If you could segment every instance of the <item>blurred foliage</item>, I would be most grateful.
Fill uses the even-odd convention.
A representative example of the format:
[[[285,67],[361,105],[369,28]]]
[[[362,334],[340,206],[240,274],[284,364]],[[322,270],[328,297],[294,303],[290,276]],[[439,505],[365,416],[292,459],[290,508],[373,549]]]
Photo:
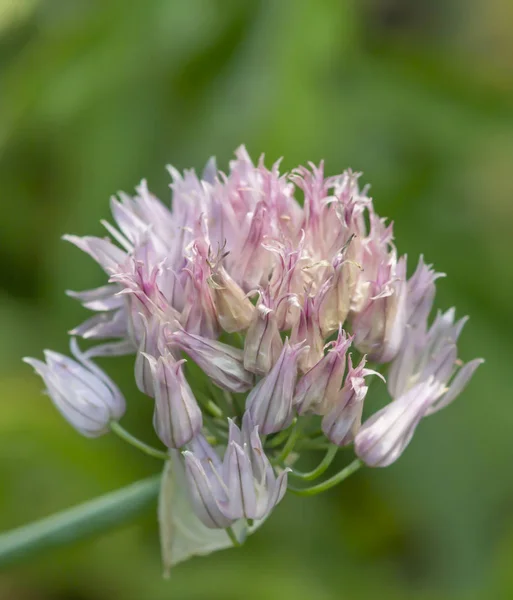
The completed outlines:
[[[154,472],[160,466],[110,437],[88,442],[74,433],[40,393],[40,383],[20,361],[21,355],[40,355],[43,346],[66,351],[66,330],[84,318],[83,310],[63,294],[65,289],[85,289],[99,284],[104,277],[91,261],[59,240],[63,233],[101,233],[99,219],[107,216],[109,195],[119,189],[130,191],[143,175],[162,199],[170,198],[165,163],[200,169],[212,153],[224,169],[235,146],[245,142],[254,157],[265,151],[268,163],[284,155],[284,168],[324,158],[330,175],[350,165],[370,181],[378,212],[395,220],[397,245],[409,254],[411,268],[420,253],[450,276],[439,284],[438,304],[472,316],[460,346],[463,360],[483,355],[487,361],[456,405],[423,423],[402,460],[386,470],[364,471],[325,496],[312,499],[287,498],[245,547],[190,561],[176,569],[168,582],[160,578],[156,519],[153,511],[129,527],[45,556],[0,575],[1,600],[202,599],[403,599],[505,599],[513,597],[513,475],[513,406],[507,374],[513,348],[513,280],[511,276],[513,208],[513,4],[508,0],[450,0],[443,2],[396,0],[187,0],[0,0],[0,359],[0,529],[10,528]],[[133,388],[130,360],[116,359],[108,367],[130,398],[128,425],[151,441],[151,405]]]

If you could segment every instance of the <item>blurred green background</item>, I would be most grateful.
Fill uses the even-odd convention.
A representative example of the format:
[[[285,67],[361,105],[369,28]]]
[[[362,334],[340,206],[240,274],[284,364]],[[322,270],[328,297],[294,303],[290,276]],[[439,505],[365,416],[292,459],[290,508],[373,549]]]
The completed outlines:
[[[316,0],[239,1],[235,0],[0,0],[0,530],[14,527],[158,471],[159,465],[111,437],[90,441],[80,438],[59,416],[41,392],[41,383],[20,360],[23,355],[40,356],[44,347],[67,351],[67,330],[85,318],[85,310],[63,294],[65,289],[87,289],[103,282],[103,275],[93,262],[59,238],[64,232],[101,234],[100,218],[107,218],[109,194],[121,189],[130,192],[143,176],[161,199],[170,199],[165,163],[200,169],[213,153],[224,170],[235,147],[244,142],[254,158],[265,151],[268,163],[284,155],[284,168],[325,158],[329,175],[348,167],[365,172],[379,213],[395,220],[397,244],[414,265],[420,252],[450,277],[439,282],[438,307],[458,306],[458,315],[472,315],[461,341],[461,358],[485,357],[487,361],[456,405],[424,422],[400,462],[385,470],[365,470],[328,494],[310,499],[287,496],[266,525],[240,550],[228,550],[178,566],[168,581],[161,580],[156,519],[154,509],[129,526],[63,550],[49,552],[0,574],[0,600],[207,599],[513,599],[513,402],[509,372],[513,351],[513,241],[513,5],[510,0]],[[126,425],[152,442],[151,405],[133,388],[130,359],[114,359],[107,364],[131,400]]]

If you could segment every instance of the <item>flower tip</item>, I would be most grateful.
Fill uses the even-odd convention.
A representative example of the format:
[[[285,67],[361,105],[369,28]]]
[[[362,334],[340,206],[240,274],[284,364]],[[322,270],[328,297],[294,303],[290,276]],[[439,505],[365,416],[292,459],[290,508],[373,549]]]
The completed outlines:
[[[22,357],[22,362],[23,362],[29,365],[35,369],[36,369],[36,364],[41,361],[38,361],[37,359],[30,357]]]
[[[80,237],[72,234],[64,234],[61,236],[61,240],[75,244],[80,241]]]

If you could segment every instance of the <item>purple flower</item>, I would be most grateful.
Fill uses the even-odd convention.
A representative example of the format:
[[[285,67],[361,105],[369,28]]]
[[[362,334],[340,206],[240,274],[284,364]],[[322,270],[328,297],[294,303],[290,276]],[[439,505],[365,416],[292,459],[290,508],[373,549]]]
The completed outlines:
[[[157,435],[168,448],[180,448],[190,441],[202,428],[202,414],[191,389],[184,376],[182,367],[184,360],[176,361],[169,352],[157,359],[148,355],[144,355],[150,366],[153,380],[153,388],[155,396],[155,407],[153,423]]]
[[[398,459],[410,441],[419,422],[427,413],[429,408],[442,392],[441,385],[431,379],[416,385],[403,395],[376,413],[363,424],[355,438],[355,451],[358,457],[369,466],[376,467],[384,467],[388,466]]]
[[[320,304],[320,313],[319,318],[322,331],[325,337],[336,330],[340,325],[344,323],[349,313],[351,306],[351,301],[357,280],[358,266],[354,261],[349,258],[350,254],[353,250],[356,243],[350,237],[347,247],[343,247],[340,253],[336,255],[332,262],[333,274],[328,288]]]
[[[107,275],[104,285],[94,290],[69,293],[95,314],[71,332],[99,344],[87,349],[79,367],[98,380],[96,386],[118,397],[86,360],[92,356],[135,353],[135,380],[139,389],[155,399],[155,429],[169,449],[189,444],[184,461],[195,507],[203,523],[221,529],[245,516],[266,514],[282,494],[262,450],[255,425],[263,436],[288,428],[295,414],[322,416],[322,430],[333,444],[343,446],[353,441],[361,459],[375,466],[389,464],[403,451],[421,418],[445,407],[460,393],[481,361],[476,359],[460,367],[456,345],[464,320],[454,323],[454,310],[439,316],[428,326],[439,274],[421,257],[413,276],[406,278],[406,256],[401,256],[394,245],[393,224],[376,214],[367,186],[360,186],[360,174],[349,170],[333,177],[325,177],[323,161],[280,174],[280,160],[267,169],[263,156],[254,163],[243,146],[237,149],[226,173],[219,171],[211,158],[200,178],[192,169],[181,173],[170,166],[172,198],[169,206],[159,201],[142,181],[132,196],[121,193],[110,201],[113,223],[103,223],[111,238],[64,236],[98,262]],[[196,363],[210,383],[229,393],[246,394],[246,414],[242,432],[231,422],[229,444],[222,461],[202,437],[202,413],[182,371],[181,352]],[[375,372],[365,368],[365,359],[389,366],[387,384],[393,401],[361,426],[363,404],[368,390],[366,377]],[[47,364],[31,361],[44,376],[52,396],[70,421],[79,423],[76,413],[71,413],[63,382],[71,378],[50,352]],[[203,382],[202,405],[217,419],[230,417],[243,398],[209,403],[209,383]],[[103,431],[116,413],[107,402],[97,406],[87,393],[98,426],[82,424],[89,436]],[[205,418],[204,431],[225,442],[222,423]],[[358,366],[346,368],[346,356],[351,343],[365,356]],[[68,386],[72,398],[80,398],[78,381]]]
[[[217,319],[224,330],[230,333],[246,330],[252,321],[255,308],[242,289],[231,277],[221,263],[222,257],[209,261],[211,268],[211,274],[207,281],[210,288],[210,292],[216,312]]]
[[[253,375],[244,368],[242,351],[226,344],[191,334],[181,329],[172,334],[170,339],[171,343],[175,343],[189,355],[192,359],[218,387],[235,393],[244,392],[251,388],[253,384]]]
[[[321,330],[319,318],[319,306],[328,286],[324,286],[316,296],[305,295],[303,306],[299,306],[300,311],[300,315],[293,328],[291,334],[291,344],[305,342],[308,349],[301,354],[298,361],[299,368],[304,374],[308,371],[321,360],[324,355],[324,338]]]
[[[283,347],[283,343],[278,328],[276,316],[276,312],[270,300],[267,292],[263,291],[260,295],[260,299],[258,303],[248,330],[246,334],[244,348],[244,366],[247,370],[259,375],[266,375],[278,359]]]
[[[108,432],[110,422],[119,420],[125,412],[125,399],[117,387],[103,371],[81,353],[74,338],[71,338],[71,350],[77,361],[56,352],[45,350],[46,363],[33,358],[22,359],[32,366],[45,382],[48,394],[59,411],[70,424],[81,433],[88,437],[95,437]]]
[[[409,325],[424,327],[431,311],[436,291],[435,282],[438,278],[445,277],[445,273],[438,273],[433,270],[431,265],[426,265],[421,255],[416,271],[408,281],[407,286],[406,320]]]
[[[328,351],[318,363],[304,375],[300,379],[295,390],[293,402],[300,414],[311,412],[318,414],[325,414],[335,403],[338,398],[344,375],[346,360],[346,353],[352,341],[353,337],[349,337],[340,325],[337,340],[327,345]]]
[[[406,273],[406,261],[404,257],[396,263],[392,257],[389,262],[381,263],[377,270],[376,280],[369,282],[368,293],[368,299],[361,310],[353,319],[353,328],[355,336],[355,345],[359,351],[368,355],[370,360],[380,363],[385,363],[391,361],[399,351],[404,335],[406,324],[406,306],[407,296]]]
[[[364,423],[355,440],[355,451],[369,466],[387,466],[398,458],[410,441],[417,425],[423,417],[434,413],[448,405],[459,395],[483,360],[475,359],[459,368],[456,343],[467,318],[454,323],[454,308],[438,316],[427,333],[422,327],[408,329],[401,351],[392,364],[388,379],[388,389],[394,400]]]
[[[378,372],[364,368],[366,363],[365,356],[357,367],[353,368],[351,356],[348,356],[349,367],[344,386],[322,420],[322,430],[331,442],[339,446],[343,446],[352,442],[360,427],[364,402],[368,389],[364,378],[370,375],[376,375],[385,381]]]
[[[222,461],[201,435],[196,438],[189,444],[189,449],[183,453],[187,479],[194,509],[203,523],[210,528],[225,528],[242,518],[258,520],[265,518],[274,507],[282,499],[287,487],[287,469],[276,476],[264,452],[258,433],[258,427],[253,426],[250,416],[247,412],[243,419],[242,432],[230,419],[228,446]]]
[[[249,393],[246,402],[246,408],[253,420],[259,427],[261,432],[266,435],[277,432],[289,426],[293,417],[293,398],[298,366],[298,360],[301,353],[308,349],[303,343],[292,345],[287,340],[277,361],[269,373]]]
[[[457,356],[457,340],[467,320],[467,316],[454,323],[455,310],[451,309],[444,313],[439,313],[428,331],[423,328],[408,328],[403,345],[400,352],[391,365],[387,379],[388,389],[393,398],[398,398],[418,383],[427,381],[431,378],[440,385],[441,394],[437,403],[429,409],[431,413],[447,405],[460,393],[476,369],[484,360],[476,359],[460,367],[461,363]]]
[[[166,342],[165,333],[166,325],[162,323],[158,316],[151,317],[150,321],[142,314],[139,315],[142,323],[142,338],[137,352],[134,370],[135,379],[138,389],[143,393],[151,397],[155,397],[154,386],[153,388],[154,381],[153,372],[151,364],[147,357],[149,356],[157,359],[166,352]]]

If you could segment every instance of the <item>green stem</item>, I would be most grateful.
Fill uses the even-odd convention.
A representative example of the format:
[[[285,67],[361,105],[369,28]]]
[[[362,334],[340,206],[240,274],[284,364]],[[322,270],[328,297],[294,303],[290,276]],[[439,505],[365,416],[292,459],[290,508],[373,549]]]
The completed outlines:
[[[110,425],[111,430],[122,439],[143,452],[153,457],[161,459],[166,461],[169,460],[169,455],[165,452],[154,448],[141,441],[126,430],[117,422],[112,421]]]
[[[129,521],[139,514],[157,498],[160,486],[160,474],[159,474],[97,498],[46,518],[4,533],[0,534],[0,568],[38,552],[75,542]]]
[[[293,476],[307,481],[313,480],[317,478],[325,472],[331,464],[335,456],[339,449],[339,447],[333,444],[329,446],[329,447],[323,459],[316,468],[311,471],[307,472],[303,472],[297,471],[293,469],[289,474]]]
[[[232,527],[229,527],[225,529],[225,530],[232,543],[234,547],[239,547],[242,545],[241,544],[237,538],[235,533]]]
[[[364,464],[360,459],[356,459],[337,474],[323,482],[317,485],[307,488],[300,489],[289,486],[288,490],[297,495],[306,496],[312,496],[323,492],[333,487],[344,480],[360,468]]]
[[[278,433],[271,439],[267,441],[266,445],[266,449],[268,449],[275,448],[279,446],[289,437],[290,433],[290,429],[288,429]]]
[[[325,437],[324,441],[307,440],[301,440],[300,447],[301,449],[314,450],[327,450],[330,446],[329,442]]]
[[[272,459],[271,462],[276,465],[283,463],[293,450],[296,443],[301,435],[302,427],[303,424],[298,420],[297,420],[281,452]]]

